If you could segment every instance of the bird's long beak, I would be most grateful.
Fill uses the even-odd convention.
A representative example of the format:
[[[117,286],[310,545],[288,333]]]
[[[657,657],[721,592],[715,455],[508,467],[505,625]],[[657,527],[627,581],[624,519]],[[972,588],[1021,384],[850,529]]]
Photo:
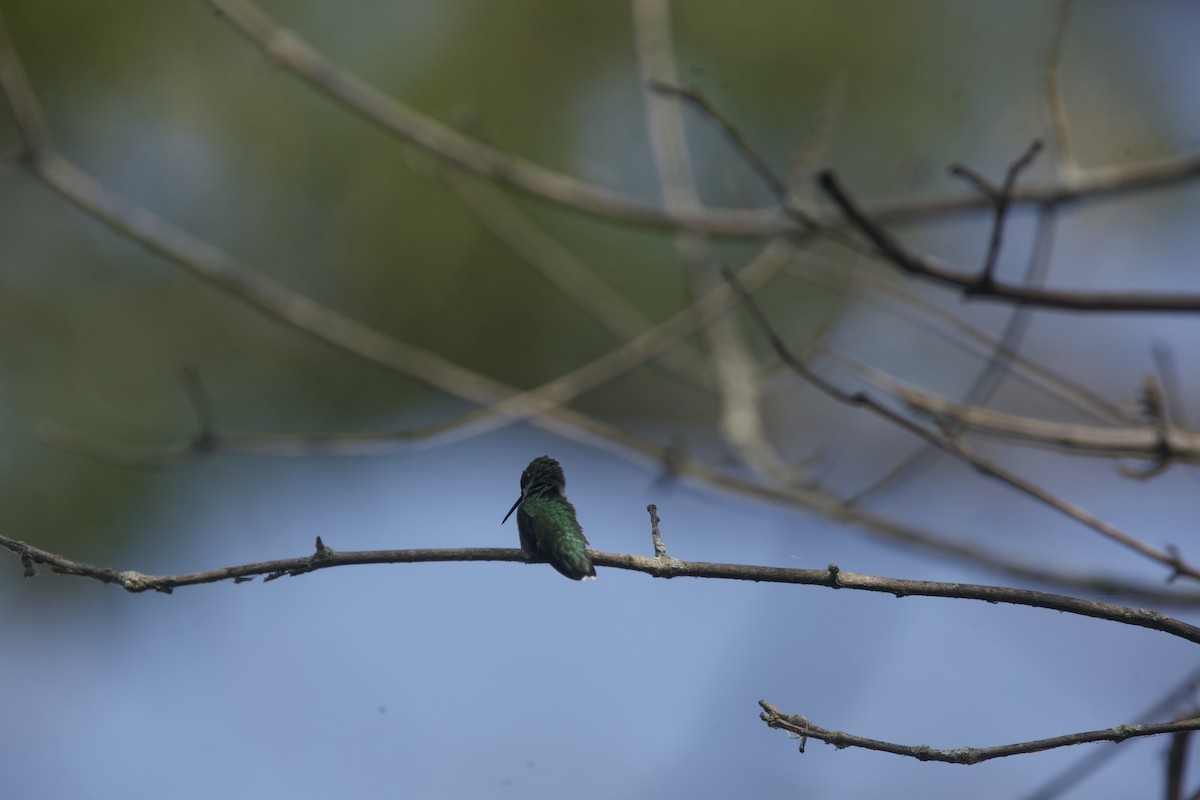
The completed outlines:
[[[525,497],[522,495],[513,505],[502,521],[502,526],[512,514],[519,506]]]

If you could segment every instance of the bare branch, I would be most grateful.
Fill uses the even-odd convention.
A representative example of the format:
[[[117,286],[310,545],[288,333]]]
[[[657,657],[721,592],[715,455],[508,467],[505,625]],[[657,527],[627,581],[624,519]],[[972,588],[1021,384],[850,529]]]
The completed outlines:
[[[824,171],[817,177],[820,186],[842,211],[850,222],[877,247],[881,255],[903,272],[958,289],[969,299],[983,299],[1065,310],[1096,312],[1200,312],[1200,296],[1182,293],[1103,292],[1047,289],[1014,285],[997,281],[984,281],[982,275],[968,276],[916,255],[904,247],[852,199],[831,171]]]
[[[1029,754],[1069,746],[1103,741],[1120,742],[1133,738],[1200,729],[1200,718],[1153,724],[1118,725],[1112,728],[1071,734],[1051,738],[983,748],[963,747],[949,750],[931,748],[926,745],[902,745],[824,729],[814,725],[801,716],[785,714],[768,702],[760,700],[759,704],[764,710],[759,716],[769,727],[787,731],[793,735],[819,739],[838,748],[856,747],[910,757],[922,761],[932,761],[964,765],[971,765],[998,758]]]
[[[254,4],[245,0],[204,0],[211,7],[262,50],[266,56],[313,85],[333,99],[386,130],[455,165],[552,202],[592,214],[619,219],[630,223],[663,227],[722,229],[733,223],[732,229],[762,227],[767,218],[776,215],[754,210],[741,211],[731,210],[716,214],[670,212],[639,198],[574,178],[517,157],[469,137],[406,106],[337,65],[290,30],[283,27]]]
[[[636,224],[694,230],[720,236],[754,237],[804,233],[796,221],[774,209],[701,209],[690,212],[669,212],[623,194],[579,180],[518,159],[465,136],[401,104],[347,72],[247,0],[204,0],[274,61],[374,123],[451,163],[556,203],[582,211]],[[1194,179],[1200,172],[1200,155],[1187,155],[1091,169],[1070,179],[1027,188],[1013,195],[1013,205],[1057,206],[1105,196],[1159,188]],[[943,216],[950,213],[991,209],[989,201],[975,194],[959,195],[873,204],[869,213],[881,223],[897,223]],[[833,227],[833,220],[818,220],[821,227]]]
[[[650,514],[652,539],[653,546],[656,559],[668,559],[669,557],[659,529],[660,520],[657,513],[657,507],[653,504],[647,505],[647,512]]]
[[[969,465],[981,474],[991,477],[1052,508],[1131,550],[1171,568],[1170,581],[1181,575],[1200,580],[1200,570],[1185,562],[1175,548],[1160,549],[1138,539],[1097,517],[1081,507],[1060,498],[1033,482],[969,452],[955,441],[921,426],[862,392],[848,393],[827,380],[793,355],[749,295],[738,290],[746,307],[778,356],[799,375],[830,397],[846,405],[863,408],[933,445]],[[736,277],[726,270],[726,278],[737,289]]]
[[[1047,421],[954,402],[906,383],[858,361],[844,353],[837,353],[838,361],[863,379],[899,398],[914,411],[928,416],[942,425],[1005,439],[1015,440],[1062,452],[1118,458],[1135,458],[1161,462],[1166,459],[1200,464],[1200,432],[1189,431],[1156,421],[1152,425],[1112,427]]]
[[[825,569],[802,569],[690,561],[588,550],[588,555],[596,566],[639,572],[660,578],[688,577],[816,586],[889,594],[898,598],[918,596],[974,600],[1046,609],[1149,629],[1200,644],[1200,628],[1157,612],[1044,592],[1000,586],[899,579],[846,572],[833,563]],[[370,564],[482,561],[537,563],[537,559],[520,548],[451,548],[341,552],[328,548],[318,536],[315,552],[309,556],[246,564],[181,575],[157,576],[127,570],[123,571],[75,561],[0,534],[0,546],[19,556],[23,564],[45,565],[55,573],[85,577],[115,585],[134,593],[152,590],[167,593],[181,587],[232,580],[239,583],[258,576],[270,581],[285,576],[296,576],[326,568]]]

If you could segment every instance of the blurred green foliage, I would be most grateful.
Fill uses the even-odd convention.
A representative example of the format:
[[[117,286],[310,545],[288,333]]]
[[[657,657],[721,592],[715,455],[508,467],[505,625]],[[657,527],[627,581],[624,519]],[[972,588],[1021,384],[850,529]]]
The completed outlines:
[[[534,386],[611,349],[618,343],[513,254],[446,189],[431,162],[272,64],[199,2],[6,0],[0,5],[61,151],[108,185],[322,303],[479,372],[522,386]],[[188,436],[194,424],[176,377],[185,364],[200,370],[221,425],[275,431],[373,429],[441,418],[466,410],[462,403],[286,330],[104,229],[12,165],[0,173],[0,429],[6,434],[0,488],[3,528],[87,556],[119,543],[153,479],[46,449],[29,431],[41,419],[132,442],[168,442]],[[1039,61],[1052,8],[1043,2],[785,3],[754,1],[677,3],[675,23],[681,75],[706,93],[782,171],[817,125],[830,87],[845,86],[838,126],[818,164],[837,164],[857,191],[870,195],[948,187],[943,165],[978,156],[984,169],[1000,166],[1041,131]],[[414,108],[541,164],[629,191],[654,192],[627,4],[531,0],[422,2],[274,2],[263,7],[339,63]],[[687,299],[670,238],[515,197],[516,202],[654,321],[680,309]],[[583,402],[583,407],[678,434],[711,435],[711,402],[645,368]],[[706,202],[716,205],[767,204],[760,186],[709,126],[692,118],[693,147]],[[766,300],[794,336],[820,323],[837,295],[791,281]],[[734,264],[751,250],[736,243],[720,245],[720,260]],[[10,119],[2,120],[0,146],[17,146]]]

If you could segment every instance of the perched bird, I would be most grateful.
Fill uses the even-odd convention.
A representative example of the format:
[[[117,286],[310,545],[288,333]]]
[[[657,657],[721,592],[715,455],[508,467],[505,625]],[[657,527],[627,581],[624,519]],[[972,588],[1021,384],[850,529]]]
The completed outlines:
[[[521,546],[526,551],[546,560],[561,574],[573,580],[582,580],[588,577],[595,578],[596,572],[586,551],[588,542],[577,520],[575,509],[564,494],[565,478],[560,464],[547,455],[533,459],[523,472],[520,479],[521,495],[503,519],[502,524],[516,511]]]

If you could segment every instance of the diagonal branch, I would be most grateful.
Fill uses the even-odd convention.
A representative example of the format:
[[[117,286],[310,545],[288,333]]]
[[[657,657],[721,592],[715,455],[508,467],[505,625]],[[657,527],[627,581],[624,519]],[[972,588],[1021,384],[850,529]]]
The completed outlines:
[[[971,453],[955,441],[918,424],[863,392],[848,393],[827,380],[793,355],[750,296],[739,290],[746,307],[754,321],[777,354],[791,369],[826,395],[847,406],[863,408],[962,461],[984,475],[995,479],[1099,533],[1103,536],[1149,559],[1170,567],[1169,581],[1181,576],[1200,580],[1200,570],[1185,561],[1176,548],[1160,549],[1128,534],[1077,505],[1060,498],[1033,482],[994,463]],[[738,285],[733,273],[726,270],[725,277],[737,289]]]
[[[711,121],[732,145],[736,151],[768,188],[783,212],[805,227],[816,227],[817,223],[806,213],[799,208],[791,190],[750,143],[737,127],[721,114],[700,90],[676,86],[651,77],[648,84],[651,89],[664,94],[677,96],[697,109],[703,117]]]
[[[556,172],[483,143],[418,112],[392,98],[335,63],[247,0],[204,0],[216,12],[263,51],[266,56],[322,91],[325,95],[395,135],[455,165],[562,206],[597,215],[650,226],[717,228],[762,227],[764,217],[775,215],[756,210],[728,210],[716,215],[666,210],[643,199]]]
[[[273,61],[370,121],[442,159],[476,173],[569,208],[635,224],[692,230],[720,236],[753,237],[805,233],[796,220],[774,209],[702,209],[670,212],[619,192],[597,186],[514,157],[461,134],[400,103],[349,73],[247,0],[203,0]],[[1029,187],[1014,194],[1013,205],[1054,206],[1160,188],[1192,180],[1200,174],[1200,155],[1188,154],[1130,164],[1092,168],[1069,179]],[[992,204],[976,194],[959,194],[930,198],[873,204],[872,215],[881,222],[909,222],[959,212],[989,210]],[[832,220],[818,220],[823,227],[833,225]]]
[[[460,440],[561,409],[566,403],[623,375],[660,354],[698,328],[727,313],[738,300],[730,286],[721,284],[669,319],[597,359],[530,390],[522,391],[460,416],[419,427],[394,431],[321,434],[268,434],[219,430],[213,424],[207,406],[194,400],[198,380],[194,376],[187,386],[198,416],[198,432],[189,442],[163,447],[136,446],[98,439],[54,424],[43,424],[39,430],[44,440],[63,449],[103,461],[139,468],[176,467],[192,459],[215,451],[248,455],[356,455],[389,452],[397,446],[421,442]],[[766,282],[794,258],[794,250],[783,241],[772,242],[739,273],[739,280],[752,291]]]

